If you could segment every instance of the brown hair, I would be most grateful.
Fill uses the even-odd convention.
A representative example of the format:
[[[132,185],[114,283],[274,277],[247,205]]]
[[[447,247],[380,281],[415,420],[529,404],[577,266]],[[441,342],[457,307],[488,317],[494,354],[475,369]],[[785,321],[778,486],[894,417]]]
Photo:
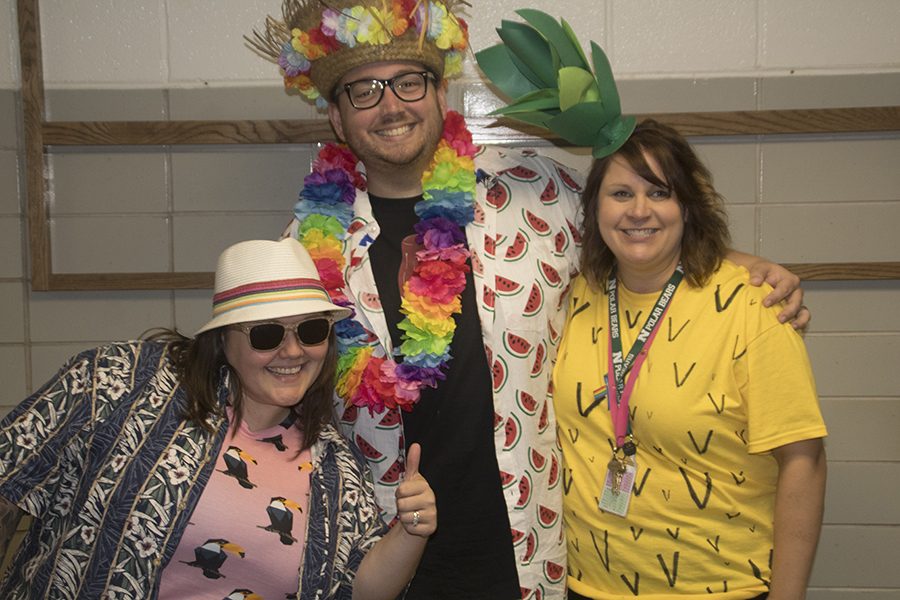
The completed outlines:
[[[582,194],[584,217],[581,263],[582,272],[592,288],[604,290],[608,278],[615,270],[616,258],[601,237],[597,221],[600,187],[610,165],[615,158],[623,160],[642,178],[675,194],[681,207],[685,221],[681,247],[681,259],[687,281],[694,286],[702,286],[718,268],[727,251],[730,238],[721,195],[714,189],[711,175],[684,137],[674,129],[648,118],[640,123],[622,147],[614,154],[594,161]],[[644,158],[645,152],[656,160],[665,179],[657,177]]]
[[[183,417],[207,429],[206,418],[221,411],[217,397],[222,369],[229,371],[230,392],[234,418],[231,428],[235,432],[242,420],[242,392],[240,379],[225,357],[222,327],[202,332],[194,338],[189,338],[174,330],[163,329],[151,334],[148,338],[166,343],[181,384],[186,391],[187,403]],[[337,346],[333,328],[328,341],[329,346],[320,372],[302,398],[290,410],[295,419],[295,424],[303,433],[303,450],[312,446],[317,440],[324,426],[333,422],[333,399],[337,360]]]

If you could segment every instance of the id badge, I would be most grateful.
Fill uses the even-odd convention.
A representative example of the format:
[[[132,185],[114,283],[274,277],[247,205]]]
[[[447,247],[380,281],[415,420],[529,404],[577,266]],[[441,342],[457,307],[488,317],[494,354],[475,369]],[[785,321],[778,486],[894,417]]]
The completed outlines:
[[[617,490],[615,485],[616,481],[616,474],[613,469],[608,468],[600,500],[598,505],[601,510],[618,516],[625,517],[628,510],[636,475],[636,465],[630,460],[626,462]]]

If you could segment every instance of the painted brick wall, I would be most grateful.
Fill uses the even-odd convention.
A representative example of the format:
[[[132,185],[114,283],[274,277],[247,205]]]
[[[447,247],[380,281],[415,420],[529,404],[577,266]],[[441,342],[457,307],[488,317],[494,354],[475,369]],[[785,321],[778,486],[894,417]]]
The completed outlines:
[[[582,0],[561,3],[534,0],[529,6],[564,15],[582,39],[593,38],[606,48],[619,79],[626,111],[636,112],[900,105],[900,4],[894,0]],[[218,251],[240,238],[277,236],[286,220],[314,148],[287,148],[75,149],[50,153],[54,270],[64,272],[210,270]],[[312,118],[316,112],[281,92],[275,71],[243,47],[241,35],[279,10],[276,0],[221,0],[215,3],[162,0],[41,0],[41,16],[49,117],[54,120]],[[895,556],[900,544],[900,319],[900,281],[809,283],[805,289],[815,318],[806,337],[831,435],[827,443],[830,467],[825,526],[810,593],[813,600],[900,600],[900,577]],[[785,262],[900,260],[900,168],[900,135],[694,140],[727,199],[735,247]],[[0,1],[0,290],[0,414],[49,377],[67,356],[85,347],[110,340],[134,337],[152,326],[178,326],[189,333],[206,319],[210,292],[31,292],[29,287],[15,1]],[[482,115],[497,104],[469,62],[464,78],[451,89],[452,105],[470,115]],[[493,26],[522,4],[510,0],[476,3],[469,16],[474,48],[495,42]],[[564,160],[585,166],[584,155],[555,151]]]

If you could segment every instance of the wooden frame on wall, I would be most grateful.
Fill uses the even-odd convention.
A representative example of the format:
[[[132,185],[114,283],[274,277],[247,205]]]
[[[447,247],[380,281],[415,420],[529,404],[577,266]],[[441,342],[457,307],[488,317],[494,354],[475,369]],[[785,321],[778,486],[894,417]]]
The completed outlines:
[[[277,144],[310,144],[333,140],[333,135],[328,120],[163,121],[93,122],[56,122],[44,120],[45,108],[38,0],[17,0],[24,121],[27,207],[32,289],[37,291],[56,290],[212,289],[213,275],[207,272],[53,273],[45,164],[46,149],[51,146],[186,145]],[[641,115],[637,118],[652,117],[674,127],[687,136],[722,136],[900,131],[900,106],[885,107],[681,113]],[[899,262],[795,263],[785,265],[806,280],[859,280],[900,279]],[[508,127],[487,118],[469,118],[468,122],[477,142],[521,144],[546,137],[533,130]]]

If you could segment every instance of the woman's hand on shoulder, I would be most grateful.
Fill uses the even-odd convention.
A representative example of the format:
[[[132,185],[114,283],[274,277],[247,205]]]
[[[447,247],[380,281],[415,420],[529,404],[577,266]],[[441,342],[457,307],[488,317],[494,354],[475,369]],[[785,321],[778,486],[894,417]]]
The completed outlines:
[[[395,493],[397,504],[398,518],[405,531],[412,535],[428,538],[437,529],[437,512],[435,496],[433,491],[427,481],[418,470],[421,456],[421,446],[416,443],[410,446],[406,459],[406,470],[404,476]]]

